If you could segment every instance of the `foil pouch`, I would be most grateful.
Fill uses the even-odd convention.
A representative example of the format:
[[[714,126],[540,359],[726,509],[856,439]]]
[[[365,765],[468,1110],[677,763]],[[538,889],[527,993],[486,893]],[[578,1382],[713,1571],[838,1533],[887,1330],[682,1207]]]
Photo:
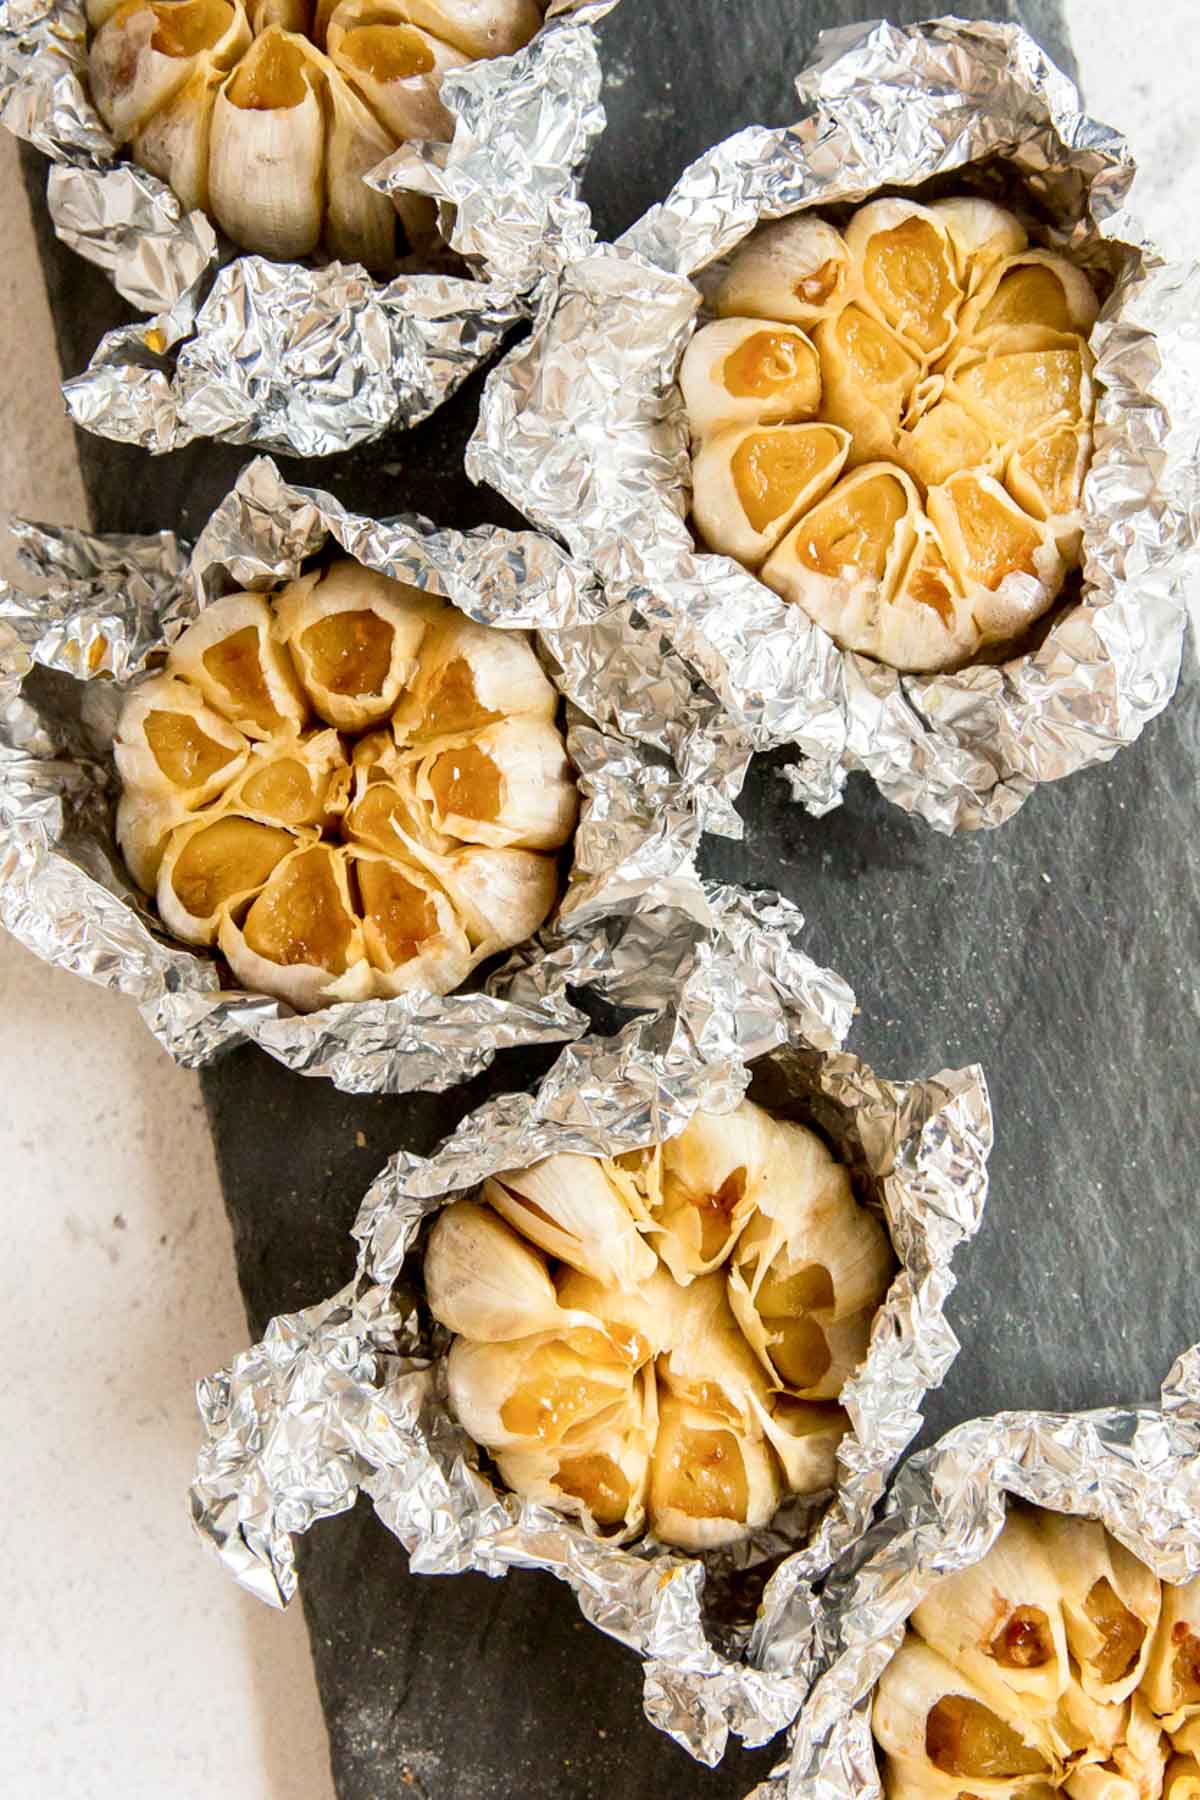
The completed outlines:
[[[447,78],[442,95],[456,122],[452,144],[405,144],[369,175],[383,192],[422,191],[439,201],[439,229],[453,256],[432,273],[406,265],[393,280],[375,281],[360,265],[276,262],[235,252],[201,212],[185,213],[168,186],[121,155],[87,94],[87,16],[81,0],[0,0],[0,122],[51,158],[47,202],[59,238],[108,273],[121,296],[149,319],[107,333],[85,372],[66,381],[64,393],[74,420],[91,432],[162,453],[204,436],[312,457],[336,453],[429,416],[528,313],[536,287],[562,259],[585,254],[592,236],[577,189],[592,143],[604,124],[593,23],[617,0],[555,0],[537,37],[516,55],[477,62]]]
[[[885,1514],[836,1567],[817,1602],[810,1590],[773,1595],[774,1605],[791,1608],[796,1636],[812,1645],[821,1673],[794,1726],[787,1757],[747,1800],[877,1800],[882,1790],[869,1717],[875,1684],[902,1641],[906,1621],[938,1578],[973,1565],[985,1555],[1003,1527],[1008,1494],[1049,1510],[1097,1519],[1161,1579],[1179,1584],[1200,1574],[1200,1346],[1179,1357],[1164,1383],[1160,1405],[1068,1414],[1009,1412],[965,1422],[902,1467],[890,1493]]]
[[[707,152],[682,175],[671,193],[618,240],[564,266],[543,295],[532,340],[512,352],[491,376],[467,466],[593,564],[616,598],[634,603],[688,661],[754,750],[794,747],[800,760],[785,771],[792,795],[817,815],[839,804],[849,771],[866,771],[890,799],[943,832],[995,826],[1010,818],[1037,785],[1109,758],[1167,704],[1178,681],[1189,584],[1194,590],[1200,517],[1200,344],[1193,325],[1200,305],[1200,268],[1165,264],[1125,206],[1135,167],[1120,135],[1082,114],[1077,91],[1020,27],[945,19],[904,29],[881,22],[822,34],[815,62],[796,79],[804,112],[790,129],[747,128]],[[1083,582],[1019,654],[952,674],[904,675],[861,655],[846,653],[796,605],[788,605],[733,560],[697,550],[685,520],[691,499],[687,424],[674,376],[722,261],[761,221],[913,188],[936,194],[969,190],[1018,207],[1037,241],[1065,252],[1098,277],[1108,296],[1092,338],[1098,388],[1096,450],[1086,489]]]
[[[690,946],[719,937],[723,927],[693,864],[702,821],[690,787],[662,751],[622,732],[617,717],[638,723],[638,669],[646,694],[663,692],[658,645],[628,638],[614,655],[612,621],[593,578],[542,536],[487,527],[465,532],[440,530],[419,516],[381,522],[348,512],[327,493],[289,486],[267,458],[246,467],[190,551],[171,533],[129,539],[18,523],[20,552],[44,591],[26,594],[0,583],[0,921],[36,955],[133,997],[157,1040],[182,1064],[200,1065],[232,1045],[251,1040],[291,1068],[355,1093],[445,1089],[483,1070],[503,1047],[572,1040],[589,1028],[569,989],[591,987],[620,1003],[661,1011],[672,1007],[677,965]],[[567,740],[583,802],[568,888],[549,924],[474,991],[339,1004],[306,1016],[265,995],[223,989],[217,961],[170,940],[126,873],[112,833],[117,783],[110,747],[127,684],[153,666],[205,603],[236,587],[268,589],[293,576],[330,539],[367,566],[442,596],[483,624],[533,630],[552,679],[568,700]]]
[[[429,1156],[394,1155],[365,1196],[353,1231],[359,1246],[356,1278],[326,1302],[271,1322],[261,1342],[198,1387],[205,1434],[191,1497],[195,1524],[242,1585],[276,1606],[296,1593],[294,1535],[352,1506],[361,1490],[406,1549],[413,1574],[546,1569],[572,1588],[584,1617],[643,1658],[645,1714],[704,1764],[719,1762],[731,1731],[752,1745],[766,1742],[793,1718],[810,1681],[811,1617],[799,1632],[791,1605],[756,1612],[764,1576],[778,1564],[775,1582],[812,1583],[865,1531],[892,1469],[919,1428],[923,1395],[942,1380],[959,1347],[945,1316],[955,1250],[979,1227],[993,1127],[985,1082],[977,1066],[903,1083],[885,1080],[839,1045],[848,1020],[843,985],[788,944],[798,918],[790,904],[709,888],[723,925],[720,940],[697,941],[678,961],[675,1010],[632,1019],[613,1037],[591,1036],[565,1049],[537,1090],[489,1099]],[[489,1176],[559,1152],[610,1156],[676,1135],[695,1111],[729,1112],[746,1091],[766,1107],[814,1125],[853,1171],[860,1198],[884,1214],[900,1265],[873,1327],[868,1356],[841,1396],[850,1417],[833,1494],[788,1502],[769,1527],[738,1546],[692,1556],[645,1539],[628,1548],[588,1536],[579,1524],[503,1489],[448,1408],[443,1361],[450,1335],[432,1322],[419,1292],[425,1224],[433,1213]]]

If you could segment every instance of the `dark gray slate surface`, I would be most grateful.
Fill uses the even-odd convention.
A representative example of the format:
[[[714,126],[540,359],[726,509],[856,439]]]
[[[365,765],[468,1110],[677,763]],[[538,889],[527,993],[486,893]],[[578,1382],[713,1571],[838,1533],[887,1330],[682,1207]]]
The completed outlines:
[[[855,781],[841,811],[815,822],[790,805],[769,759],[756,766],[745,797],[746,843],[711,842],[706,860],[713,875],[782,888],[809,914],[811,952],[851,979],[864,1007],[854,1045],[881,1069],[899,1075],[977,1059],[988,1069],[999,1123],[991,1207],[951,1310],[965,1348],[944,1389],[930,1401],[927,1437],[977,1412],[1024,1406],[1065,1408],[1152,1397],[1174,1354],[1200,1335],[1193,1271],[1195,1064],[1200,1031],[1194,985],[1200,859],[1195,785],[1199,700],[1192,680],[1171,711],[1115,763],[1038,794],[1001,833],[947,843]],[[572,1599],[546,1576],[412,1580],[400,1549],[363,1508],[323,1527],[300,1549],[304,1594],[341,1800],[652,1800],[741,1797],[772,1758],[732,1754],[718,1773],[703,1773],[640,1719],[640,1670],[623,1650],[581,1627]],[[509,1055],[492,1074],[453,1096],[355,1101],[243,1051],[206,1074],[205,1086],[251,1326],[323,1296],[352,1271],[347,1230],[362,1190],[388,1152],[401,1145],[426,1152],[484,1093],[526,1082],[548,1059]],[[709,142],[749,121],[782,122],[793,114],[788,77],[819,28],[854,10],[780,0],[626,3],[603,27],[610,127],[593,163],[588,189],[606,234],[628,225]],[[477,407],[477,382],[420,430],[331,464],[286,467],[369,511],[417,508],[458,525],[511,518],[502,501],[465,483],[459,459]],[[103,530],[194,529],[228,486],[245,453],[200,446],[159,461],[83,438],[84,471]],[[102,330],[127,315],[104,280],[64,252],[45,231],[44,251],[66,368],[80,368]],[[1054,4],[1009,6],[1062,58],[1064,37]],[[927,8],[903,6],[889,16],[916,19]]]

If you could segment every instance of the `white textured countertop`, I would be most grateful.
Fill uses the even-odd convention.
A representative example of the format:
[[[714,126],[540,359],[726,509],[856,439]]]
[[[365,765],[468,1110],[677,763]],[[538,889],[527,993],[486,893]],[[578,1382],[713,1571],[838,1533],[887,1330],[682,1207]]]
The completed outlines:
[[[192,1386],[247,1341],[227,1228],[195,1077],[175,1068],[150,1039],[131,1005],[40,964],[0,933],[0,1234],[0,1289],[8,1340],[17,1350],[0,1377],[0,1437],[5,1445],[7,1526],[0,1655],[0,1793],[40,1800],[211,1800],[327,1800],[332,1794],[324,1736],[299,1608],[282,1617],[240,1593],[192,1537],[185,1504],[198,1436]],[[1146,170],[1134,194],[1141,215],[1169,253],[1200,243],[1200,147],[1194,125],[1193,77],[1200,41],[1195,0],[1153,0],[1134,15],[1125,0],[1066,0],[1090,110],[1126,130]],[[0,316],[11,324],[0,352],[0,494],[7,509],[41,518],[84,520],[70,433],[61,415],[53,347],[12,143],[0,132]]]

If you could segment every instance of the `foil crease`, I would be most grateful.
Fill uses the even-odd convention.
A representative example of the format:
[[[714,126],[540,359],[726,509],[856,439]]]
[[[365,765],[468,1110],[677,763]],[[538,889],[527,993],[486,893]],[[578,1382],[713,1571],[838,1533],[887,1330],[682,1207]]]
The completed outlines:
[[[610,643],[604,604],[593,579],[545,537],[487,527],[465,532],[441,530],[417,516],[381,522],[349,512],[325,492],[289,486],[269,459],[248,464],[191,549],[172,534],[110,538],[19,522],[16,543],[39,588],[26,594],[0,583],[0,923],[42,958],[133,997],[157,1040],[181,1063],[196,1067],[237,1043],[254,1042],[289,1067],[354,1093],[450,1088],[486,1068],[500,1049],[578,1038],[589,1026],[569,990],[591,986],[616,1003],[668,1012],[680,963],[728,928],[734,967],[747,929],[786,931],[768,901],[739,901],[734,890],[705,890],[694,868],[701,816],[691,786],[656,749],[623,732],[624,695],[608,687],[602,724],[570,705],[567,743],[580,780],[582,806],[569,885],[551,922],[489,977],[480,991],[335,1005],[304,1017],[267,995],[222,989],[217,960],[170,941],[126,875],[112,832],[117,787],[110,749],[124,690],[160,658],[204,604],[235,587],[270,588],[293,576],[330,538],[363,564],[449,599],[481,623],[532,630],[560,692],[586,705],[601,689]],[[640,646],[628,639],[617,675],[648,691],[657,683],[657,644],[647,632]],[[825,994],[826,1037],[845,1036],[849,1002],[836,983]],[[697,1034],[720,1034],[721,1021],[695,1021]],[[790,951],[781,937],[777,965],[786,972]],[[643,701],[634,697],[629,717],[635,728]]]
[[[74,420],[89,431],[164,454],[202,436],[305,456],[332,455],[425,418],[498,349],[506,334],[530,313],[536,288],[564,259],[584,254],[593,234],[577,189],[591,146],[604,124],[593,23],[617,0],[558,0],[537,37],[517,55],[479,62],[447,78],[443,97],[457,120],[452,144],[406,144],[369,178],[403,207],[408,190],[435,194],[451,258],[433,272],[406,272],[376,282],[358,265],[281,264],[236,252],[198,211],[186,215],[168,186],[121,155],[87,95],[87,18],[81,0],[0,0],[0,122],[52,158],[47,200],[58,237],[108,273],[120,294],[148,319],[106,333],[86,370],[62,388]]]
[[[835,1568],[817,1606],[810,1593],[790,1595],[797,1613],[811,1623],[822,1671],[795,1723],[787,1756],[747,1800],[880,1800],[882,1789],[869,1719],[874,1686],[902,1640],[906,1621],[939,1577],[970,1566],[983,1558],[1002,1528],[1008,1494],[1054,1511],[1095,1518],[1163,1580],[1179,1583],[1200,1575],[1200,1346],[1178,1358],[1164,1384],[1160,1405],[1065,1414],[1010,1412],[964,1422],[902,1468],[888,1497],[886,1513]]]
[[[613,605],[629,604],[655,625],[725,714],[726,744],[710,741],[713,770],[736,789],[744,749],[795,748],[800,760],[785,772],[793,797],[818,815],[839,804],[850,771],[866,771],[890,799],[945,833],[1000,825],[1038,785],[1109,758],[1167,704],[1178,681],[1188,593],[1196,590],[1200,512],[1200,350],[1193,325],[1200,305],[1200,267],[1166,265],[1124,207],[1135,167],[1120,135],[1082,114],[1076,90],[1019,27],[948,19],[907,28],[878,23],[822,34],[815,62],[796,81],[805,111],[791,129],[745,128],[685,170],[672,192],[619,240],[566,265],[542,297],[533,336],[492,372],[467,465],[598,569]],[[796,606],[786,604],[732,559],[697,551],[685,521],[690,498],[688,429],[674,376],[717,264],[759,223],[807,208],[859,202],[883,185],[902,189],[967,168],[980,192],[1033,202],[1049,239],[1114,284],[1092,339],[1099,387],[1097,447],[1087,487],[1082,598],[1060,609],[1041,645],[998,666],[977,665],[957,674],[908,676],[841,649]],[[709,734],[712,719],[697,707],[683,715],[696,734]]]
[[[813,1614],[795,1599],[865,1532],[890,1472],[919,1428],[924,1392],[941,1381],[959,1346],[944,1315],[956,1249],[977,1230],[986,1196],[992,1118],[982,1071],[973,1067],[906,1083],[889,1083],[840,1046],[850,1019],[848,990],[796,948],[799,914],[783,900],[708,886],[690,940],[676,957],[674,1008],[632,1019],[613,1037],[591,1036],[565,1048],[537,1090],[491,1098],[429,1157],[397,1153],[365,1194],[354,1229],[359,1248],[356,1278],[330,1301],[272,1322],[262,1341],[199,1386],[204,1435],[190,1501],[196,1527],[242,1585],[277,1606],[296,1594],[295,1535],[352,1505],[361,1490],[408,1552],[414,1574],[546,1569],[572,1588],[585,1619],[641,1655],[646,1716],[703,1763],[716,1764],[732,1733],[753,1745],[768,1741],[793,1718],[818,1667]],[[884,1213],[901,1264],[873,1328],[867,1359],[842,1396],[850,1417],[833,1495],[792,1503],[746,1545],[692,1557],[647,1540],[629,1549],[588,1537],[579,1525],[497,1487],[448,1408],[442,1359],[447,1339],[417,1300],[423,1225],[434,1212],[490,1175],[558,1152],[614,1155],[679,1133],[695,1110],[730,1111],[748,1087],[754,1099],[817,1123]],[[773,1604],[758,1613],[746,1570],[777,1562]],[[622,946],[591,973],[623,990]]]

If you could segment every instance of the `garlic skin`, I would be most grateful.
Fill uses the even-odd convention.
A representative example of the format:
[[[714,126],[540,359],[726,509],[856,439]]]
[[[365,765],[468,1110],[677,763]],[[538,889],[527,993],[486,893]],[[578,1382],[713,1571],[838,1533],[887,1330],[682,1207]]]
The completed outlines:
[[[1124,1742],[1114,1747],[1112,1759],[1114,1765],[1133,1786],[1139,1800],[1159,1800],[1163,1790],[1166,1761],[1170,1751],[1169,1740],[1141,1694],[1135,1691],[1129,1700],[1129,1720]]]
[[[439,1213],[428,1238],[423,1263],[426,1298],[435,1318],[450,1330],[479,1342],[494,1343],[550,1330],[563,1321],[559,1301],[544,1259],[487,1206],[461,1199]]]
[[[165,796],[158,797],[133,791],[122,793],[116,809],[115,837],[123,859],[137,887],[149,895],[155,891],[163,857],[172,831],[192,816],[176,802]]]
[[[693,434],[697,439],[736,425],[806,420],[817,411],[821,395],[820,365],[813,342],[797,327],[767,326],[758,320],[726,319],[703,326],[689,342],[680,367],[679,381]]]
[[[764,1437],[774,1452],[783,1470],[787,1489],[794,1494],[813,1495],[833,1488],[836,1483],[838,1446],[849,1428],[849,1421],[842,1408],[797,1402],[787,1396],[776,1395],[766,1409],[757,1397],[751,1396],[750,1401]]]
[[[409,21],[406,0],[343,0],[332,13],[326,31],[326,47],[333,65],[396,140],[410,139],[449,141],[453,137],[454,119],[439,97],[445,74],[469,65],[470,58]],[[393,26],[392,32],[379,31],[382,24]]]
[[[526,850],[470,846],[438,859],[434,865],[439,881],[455,905],[477,962],[510,945],[531,938],[548,916],[558,896],[558,873],[553,859]]]
[[[152,677],[132,690],[122,709],[114,742],[114,758],[121,781],[145,794],[173,800],[184,812],[206,805],[245,766],[251,750],[247,737],[206,704],[195,688],[165,672]]]
[[[241,5],[229,5],[226,0],[145,0],[128,2],[109,9],[94,38],[89,55],[89,84],[98,110],[118,143],[126,144],[156,111],[169,104],[197,72],[230,67],[249,47],[250,33]]]
[[[737,253],[717,293],[714,305],[719,318],[747,316],[795,324],[807,328],[840,310],[852,276],[848,252],[841,234],[820,219],[803,214],[761,227]]]
[[[659,1358],[658,1371],[663,1393],[670,1393],[684,1407],[704,1413],[714,1423],[726,1423],[738,1433],[755,1437],[762,1436],[761,1418],[755,1404],[767,1411],[770,1398],[769,1382],[739,1328],[727,1301],[724,1280],[719,1272],[700,1279],[684,1290],[686,1300],[677,1334],[669,1350]]]
[[[320,67],[310,46],[297,35],[272,27],[259,38],[217,94],[212,117],[208,196],[215,220],[237,245],[280,260],[310,257],[320,242],[324,212],[325,125]]]
[[[686,1320],[693,1316],[689,1290],[681,1287],[657,1261],[650,1275],[637,1287],[621,1289],[567,1266],[560,1271],[556,1283],[559,1306],[597,1319],[617,1344],[626,1345],[630,1359],[645,1363],[663,1354],[684,1333]]]
[[[636,1224],[598,1162],[591,1158],[561,1153],[548,1158],[526,1170],[508,1172],[484,1183],[483,1198],[528,1239],[571,1267],[619,1289],[634,1290],[653,1275],[656,1264],[654,1252],[639,1234]]]

